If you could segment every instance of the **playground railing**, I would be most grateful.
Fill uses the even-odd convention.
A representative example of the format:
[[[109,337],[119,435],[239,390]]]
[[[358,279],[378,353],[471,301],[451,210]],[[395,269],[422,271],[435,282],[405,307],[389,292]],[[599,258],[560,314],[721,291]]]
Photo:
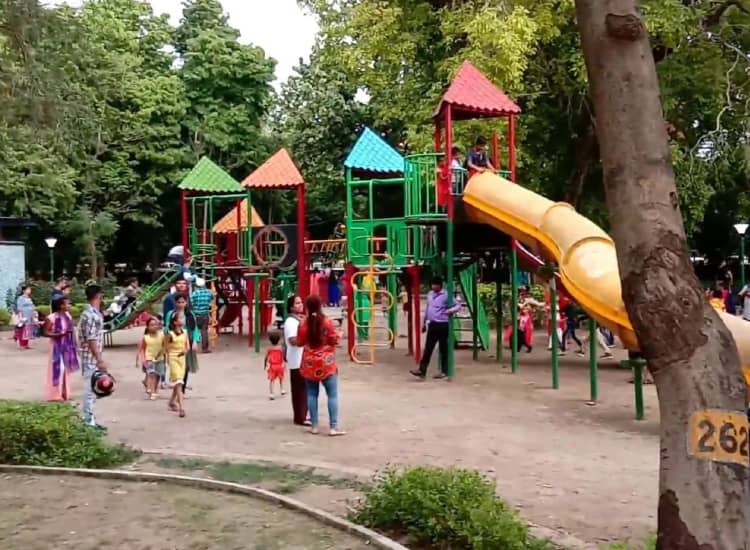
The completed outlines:
[[[446,208],[438,203],[438,192],[436,184],[440,169],[439,164],[444,155],[440,153],[425,153],[405,157],[405,212],[406,218],[444,218],[446,214]]]

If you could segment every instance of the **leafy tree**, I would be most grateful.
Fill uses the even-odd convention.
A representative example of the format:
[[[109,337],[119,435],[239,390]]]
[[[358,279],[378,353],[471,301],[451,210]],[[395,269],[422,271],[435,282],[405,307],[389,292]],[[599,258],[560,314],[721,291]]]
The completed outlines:
[[[314,53],[310,62],[301,64],[297,67],[296,72],[282,88],[277,110],[277,125],[280,136],[288,146],[306,179],[307,185],[308,221],[313,228],[326,233],[338,221],[343,219],[346,196],[343,173],[343,162],[363,126],[368,123],[370,109],[356,98],[357,86],[347,79],[343,71],[330,68],[319,62],[318,55]]]
[[[84,252],[83,256],[90,264],[90,272],[92,276],[99,277],[103,275],[100,269],[100,263],[106,250],[110,246],[119,227],[118,223],[109,212],[100,212],[96,214],[84,207],[76,211],[71,219],[64,224],[63,229],[80,247]]]

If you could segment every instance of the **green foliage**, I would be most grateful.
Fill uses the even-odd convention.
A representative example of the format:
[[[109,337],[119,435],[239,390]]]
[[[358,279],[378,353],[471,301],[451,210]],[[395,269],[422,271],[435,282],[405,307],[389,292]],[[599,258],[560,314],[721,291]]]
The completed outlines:
[[[616,543],[607,545],[602,547],[602,550],[656,550],[656,543],[657,539],[656,535],[652,533],[647,536],[641,544],[633,544],[630,542]]]
[[[11,318],[11,314],[9,310],[0,308],[0,328],[2,328],[6,327],[9,323]]]
[[[550,548],[547,544],[532,538],[523,522],[507,504],[496,496],[494,484],[477,472],[455,468],[413,467],[401,471],[389,470],[370,489],[366,490],[364,499],[352,516],[353,520],[369,527],[392,533],[407,533],[415,544],[438,548],[450,547],[483,550],[501,548],[509,550],[521,550]]]
[[[497,310],[496,291],[496,284],[492,283],[478,283],[479,296],[485,308],[489,320],[493,324],[496,317]],[[503,319],[505,324],[510,323],[512,290],[510,284],[504,284],[502,288]],[[544,302],[545,285],[531,285],[529,292],[531,296],[537,301]],[[537,327],[542,325],[544,314],[542,310],[538,309],[534,311],[534,322]]]
[[[89,468],[101,468],[118,465],[134,460],[138,453],[130,449],[119,446],[113,446],[98,432],[85,425],[73,406],[67,403],[45,403],[10,401],[0,401],[0,463],[48,466],[59,466]]]

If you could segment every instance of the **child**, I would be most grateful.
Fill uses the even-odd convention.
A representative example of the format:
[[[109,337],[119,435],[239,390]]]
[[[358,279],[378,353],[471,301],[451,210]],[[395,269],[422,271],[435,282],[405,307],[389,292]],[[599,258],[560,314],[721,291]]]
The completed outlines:
[[[518,348],[519,352],[525,346],[528,354],[532,351],[533,331],[533,320],[530,313],[530,309],[525,306],[521,308],[518,320]]]
[[[268,336],[271,345],[267,350],[264,362],[264,367],[267,372],[269,383],[269,400],[275,400],[274,387],[274,381],[279,380],[280,393],[282,396],[286,393],[283,387],[283,381],[285,372],[284,361],[284,353],[279,343],[281,338],[280,333],[276,331],[271,331]]]
[[[722,290],[717,289],[712,292],[712,297],[709,301],[709,304],[715,309],[719,311],[726,311],[724,296]]]
[[[147,394],[150,400],[154,400],[158,399],[159,383],[160,378],[165,374],[164,351],[164,334],[161,328],[161,324],[157,318],[151,317],[148,321],[146,327],[139,349],[139,356],[140,364],[144,373],[144,379],[143,383]]]
[[[165,352],[168,362],[168,372],[169,380],[173,385],[172,395],[167,408],[172,411],[178,412],[181,418],[186,416],[184,406],[182,387],[186,370],[186,353],[188,349],[188,341],[187,334],[184,329],[185,320],[183,313],[175,312],[170,319],[169,328],[169,332],[164,341]]]

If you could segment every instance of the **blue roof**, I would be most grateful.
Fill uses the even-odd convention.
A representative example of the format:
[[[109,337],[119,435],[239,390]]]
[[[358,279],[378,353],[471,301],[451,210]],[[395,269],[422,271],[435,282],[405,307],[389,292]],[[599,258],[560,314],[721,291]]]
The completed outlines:
[[[365,128],[346,159],[344,164],[346,168],[371,172],[388,173],[402,173],[404,169],[404,157],[375,132],[369,128]]]

